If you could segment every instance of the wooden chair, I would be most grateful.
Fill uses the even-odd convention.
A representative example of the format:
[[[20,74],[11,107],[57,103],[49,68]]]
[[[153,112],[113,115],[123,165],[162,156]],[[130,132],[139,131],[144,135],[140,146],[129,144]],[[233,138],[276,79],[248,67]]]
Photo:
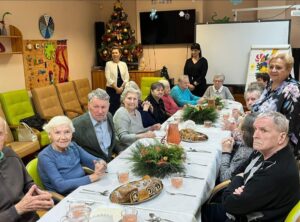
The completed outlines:
[[[232,180],[226,180],[216,185],[213,189],[211,193],[209,198],[208,199],[206,203],[208,204],[212,202],[213,202],[215,196],[220,192],[226,188],[227,188],[231,181]]]
[[[14,138],[11,131],[9,127],[6,127],[6,138],[5,145],[11,147],[17,155],[21,158],[22,158],[33,153],[34,153],[40,149],[40,146],[39,141],[28,142],[24,142],[14,141]],[[0,105],[0,115],[5,121],[6,119],[2,109],[1,104]]]
[[[35,88],[31,90],[32,94],[32,98],[36,111],[40,116],[41,118],[49,121],[52,117],[60,115],[64,115],[64,113],[59,100],[56,89],[55,89],[54,85],[50,85],[48,86],[37,88]]]
[[[86,77],[85,79],[81,79],[75,80],[73,82],[74,86],[79,102],[81,105],[83,110],[87,111],[88,109],[88,95],[91,91],[91,87],[90,86],[89,81]]]
[[[65,114],[66,115],[70,118],[72,119],[84,113],[83,112],[83,111],[77,97],[74,86],[72,82],[67,82],[63,83],[60,83],[56,85],[55,85],[58,95],[61,105]]]

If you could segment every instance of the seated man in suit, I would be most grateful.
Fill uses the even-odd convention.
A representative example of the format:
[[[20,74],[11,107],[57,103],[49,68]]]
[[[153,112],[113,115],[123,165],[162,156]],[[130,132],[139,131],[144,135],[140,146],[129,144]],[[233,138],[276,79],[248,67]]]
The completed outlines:
[[[289,139],[288,135],[289,123],[285,116],[277,112],[271,112],[267,113],[261,113],[256,119],[253,125],[255,130],[253,137],[253,147],[256,151],[245,165],[246,167],[241,167],[241,173],[233,177],[230,184],[223,194],[223,205],[231,222],[232,221],[283,221],[293,207],[299,201],[300,197],[299,177],[298,168],[293,153],[293,151],[289,144]]]
[[[97,88],[99,89],[94,90],[88,94],[88,112],[74,119],[73,120],[75,131],[73,135],[73,139],[76,143],[87,151],[91,154],[108,162],[111,160],[113,151],[117,153],[120,151],[117,150],[116,143],[114,126],[112,118],[112,115],[108,112],[110,103],[109,102],[110,97],[103,89]]]

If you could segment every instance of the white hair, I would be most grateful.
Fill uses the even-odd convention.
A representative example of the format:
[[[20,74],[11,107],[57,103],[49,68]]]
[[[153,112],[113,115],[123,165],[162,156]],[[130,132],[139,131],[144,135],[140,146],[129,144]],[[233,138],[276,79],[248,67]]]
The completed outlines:
[[[68,125],[72,132],[75,132],[75,129],[71,120],[66,116],[56,116],[52,118],[47,124],[43,126],[43,128],[48,134],[55,128],[62,125]]]

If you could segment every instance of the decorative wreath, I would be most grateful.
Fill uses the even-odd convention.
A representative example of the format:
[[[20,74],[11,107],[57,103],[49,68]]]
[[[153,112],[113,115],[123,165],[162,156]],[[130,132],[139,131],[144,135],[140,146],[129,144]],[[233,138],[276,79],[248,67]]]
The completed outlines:
[[[189,105],[185,107],[183,111],[183,119],[184,121],[188,120],[192,120],[197,124],[203,124],[205,120],[209,120],[213,122],[215,122],[218,117],[218,114],[215,108],[211,108],[200,105],[193,106]]]
[[[185,171],[185,168],[183,164],[185,160],[185,154],[183,148],[177,145],[166,145],[158,143],[151,145],[146,146],[141,143],[138,143],[132,152],[132,156],[128,159],[133,162],[133,168],[132,170],[135,175],[142,176],[147,175],[156,177],[161,178],[168,176],[173,173],[177,173],[177,172],[181,173]]]

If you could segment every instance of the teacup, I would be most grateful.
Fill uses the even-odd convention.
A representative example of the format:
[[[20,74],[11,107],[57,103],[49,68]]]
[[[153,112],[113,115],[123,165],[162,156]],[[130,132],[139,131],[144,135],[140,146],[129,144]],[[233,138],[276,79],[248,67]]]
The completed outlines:
[[[126,183],[129,181],[129,172],[127,171],[118,171],[118,172],[117,174],[119,183],[123,183],[121,184]]]
[[[134,208],[125,208],[122,213],[122,222],[137,222],[137,217],[138,211]]]

